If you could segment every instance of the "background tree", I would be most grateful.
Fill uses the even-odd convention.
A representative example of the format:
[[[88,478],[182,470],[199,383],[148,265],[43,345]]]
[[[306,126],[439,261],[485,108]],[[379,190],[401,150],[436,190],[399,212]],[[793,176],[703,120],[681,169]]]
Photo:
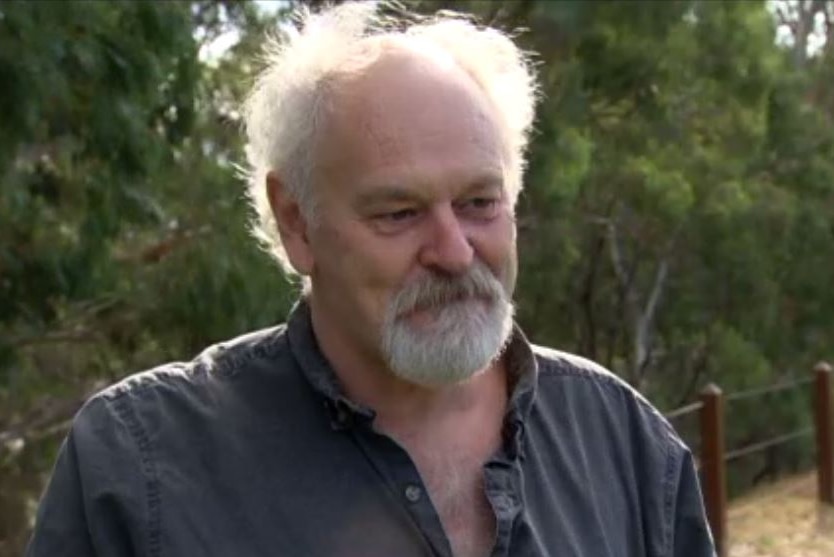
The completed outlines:
[[[292,300],[291,288],[247,237],[245,204],[233,164],[241,159],[236,104],[247,83],[248,68],[222,59],[200,61],[200,48],[231,28],[246,36],[227,56],[252,56],[257,45],[250,39],[274,24],[250,3],[113,2],[109,3],[7,2],[0,6],[0,122],[0,489],[0,555],[20,555],[32,519],[34,505],[72,415],[90,393],[127,374],[168,360],[189,358],[207,344],[282,320]]]

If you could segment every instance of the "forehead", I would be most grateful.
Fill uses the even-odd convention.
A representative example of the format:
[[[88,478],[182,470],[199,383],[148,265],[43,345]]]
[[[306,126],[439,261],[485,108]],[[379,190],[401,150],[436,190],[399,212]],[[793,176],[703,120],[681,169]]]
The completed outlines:
[[[319,133],[316,156],[323,189],[337,187],[343,192],[369,184],[379,184],[443,189],[452,184],[467,184],[486,175],[503,175],[505,163],[504,151],[493,108],[475,82],[454,63],[437,56],[426,56],[412,52],[386,53],[361,75],[341,79],[332,84],[332,90]]]

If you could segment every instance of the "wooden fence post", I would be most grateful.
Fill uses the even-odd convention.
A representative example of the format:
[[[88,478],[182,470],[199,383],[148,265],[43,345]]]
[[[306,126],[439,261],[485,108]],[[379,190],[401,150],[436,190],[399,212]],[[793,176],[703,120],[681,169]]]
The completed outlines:
[[[704,498],[707,516],[713,536],[718,556],[723,557],[727,555],[726,532],[727,500],[723,403],[723,395],[721,390],[716,384],[709,384],[699,393],[702,404],[700,415],[701,457],[701,466],[703,477]]]
[[[814,368],[815,377],[814,390],[814,405],[817,461],[818,483],[818,495],[821,502],[834,505],[834,448],[832,444],[832,423],[833,419],[831,399],[832,368],[827,362],[819,362]]]

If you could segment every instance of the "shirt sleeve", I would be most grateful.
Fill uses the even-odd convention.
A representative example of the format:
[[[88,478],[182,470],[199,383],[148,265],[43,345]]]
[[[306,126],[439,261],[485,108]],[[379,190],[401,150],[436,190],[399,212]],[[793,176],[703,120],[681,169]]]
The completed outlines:
[[[143,517],[147,515],[141,456],[132,433],[112,406],[112,401],[98,397],[88,402],[75,418],[73,425],[62,445],[51,477],[38,508],[35,527],[26,552],[26,557],[131,557],[142,552],[146,537]]]
[[[52,555],[76,555],[80,557],[95,556],[88,530],[87,520],[84,510],[83,497],[79,478],[75,443],[71,433],[63,442],[51,478],[38,510],[35,529],[26,553],[27,557],[44,557]]]
[[[680,473],[678,478],[673,529],[672,550],[671,557],[715,557],[715,551],[712,537],[705,513],[701,491],[694,462],[690,452],[686,449],[681,462]]]

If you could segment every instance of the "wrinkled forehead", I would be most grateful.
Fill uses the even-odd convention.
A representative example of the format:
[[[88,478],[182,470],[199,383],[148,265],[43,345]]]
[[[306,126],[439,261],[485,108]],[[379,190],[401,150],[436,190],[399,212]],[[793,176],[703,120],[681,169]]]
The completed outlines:
[[[372,63],[361,70],[336,77],[328,83],[327,101],[322,111],[316,147],[318,168],[347,177],[360,173],[433,172],[464,173],[468,171],[501,170],[506,164],[507,155],[492,105],[476,82],[447,55],[439,50],[417,51],[414,45],[405,44],[380,50]]]

